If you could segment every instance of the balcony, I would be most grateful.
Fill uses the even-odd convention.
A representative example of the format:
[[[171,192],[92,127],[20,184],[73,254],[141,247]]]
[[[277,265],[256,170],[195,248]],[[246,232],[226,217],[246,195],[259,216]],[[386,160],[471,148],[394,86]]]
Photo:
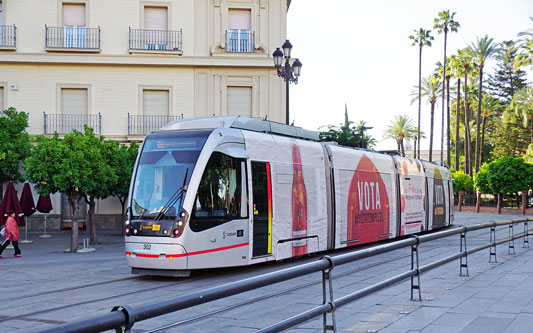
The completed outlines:
[[[0,50],[15,50],[16,48],[16,26],[14,25],[10,26],[0,25]]]
[[[100,52],[100,35],[101,31],[100,27],[96,28],[89,28],[82,26],[74,26],[52,27],[45,26],[45,48],[49,51],[65,51],[88,52]]]
[[[183,119],[183,114],[180,116],[168,116],[146,115],[132,115],[128,113],[128,135],[145,135],[150,132],[158,130],[165,125],[175,120]]]
[[[59,134],[70,134],[74,129],[84,133],[84,126],[86,125],[94,129],[94,134],[101,134],[101,114],[94,115],[82,114],[47,114],[43,111],[44,119],[44,134],[52,134],[56,132]]]
[[[249,30],[232,29],[226,31],[225,50],[228,53],[255,53],[255,33]]]
[[[169,53],[182,54],[182,30],[155,30],[135,29],[129,28],[129,49],[131,53]]]

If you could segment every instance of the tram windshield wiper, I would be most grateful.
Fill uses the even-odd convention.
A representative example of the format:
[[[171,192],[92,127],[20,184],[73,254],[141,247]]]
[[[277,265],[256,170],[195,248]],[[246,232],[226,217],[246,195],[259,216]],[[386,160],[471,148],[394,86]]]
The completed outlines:
[[[159,221],[160,220],[165,216],[168,211],[177,201],[181,199],[183,195],[186,191],[186,182],[188,174],[189,169],[187,168],[184,176],[183,183],[182,187],[178,188],[170,198],[160,210],[158,214],[154,219],[155,221]]]

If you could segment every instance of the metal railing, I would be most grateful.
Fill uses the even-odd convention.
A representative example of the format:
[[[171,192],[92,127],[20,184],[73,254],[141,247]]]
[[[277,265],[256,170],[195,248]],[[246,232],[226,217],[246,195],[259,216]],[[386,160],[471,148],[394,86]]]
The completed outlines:
[[[514,254],[514,240],[524,237],[523,248],[529,248],[528,236],[529,232],[528,222],[533,220],[529,218],[522,219],[463,226],[409,238],[336,256],[326,256],[316,261],[229,283],[219,286],[157,302],[133,307],[128,305],[114,307],[110,313],[80,321],[63,324],[40,332],[93,332],[113,329],[130,331],[134,323],[238,294],[317,272],[322,272],[322,304],[282,321],[257,331],[258,332],[276,332],[293,327],[321,315],[323,316],[324,331],[336,331],[335,310],[340,307],[372,293],[407,279],[411,278],[411,300],[422,300],[421,295],[420,274],[460,258],[459,267],[459,276],[468,276],[467,255],[489,248],[489,262],[496,262],[496,246],[505,243],[509,243],[508,254]],[[411,269],[402,273],[336,299],[333,296],[332,270],[337,266],[407,247],[411,247]],[[460,235],[460,248],[459,252],[423,266],[419,265],[418,249],[421,244],[453,235]],[[467,251],[466,237],[467,232],[490,228],[490,242]],[[509,237],[496,241],[496,226],[509,226]],[[514,224],[524,223],[524,232],[514,235]],[[327,314],[331,314],[328,322]]]
[[[182,29],[176,31],[172,30],[157,30],[135,29],[129,28],[129,50],[136,50],[159,51],[182,51]]]
[[[98,50],[100,49],[100,35],[101,31],[100,27],[96,28],[89,28],[82,26],[49,27],[45,25],[45,48],[59,49]]]
[[[150,132],[158,130],[165,125],[172,121],[177,120],[183,119],[183,113],[179,116],[170,116],[148,115],[132,115],[128,112],[128,135],[145,135]]]
[[[16,31],[17,29],[15,25],[9,26],[4,25],[0,25],[0,48],[4,47],[11,48],[15,48],[16,46]]]
[[[232,29],[226,31],[225,42],[225,51],[229,53],[255,53],[255,32],[250,31],[248,30]]]
[[[43,111],[44,119],[44,134],[52,134],[56,132],[59,134],[68,134],[74,129],[84,133],[84,126],[86,125],[94,129],[94,134],[101,134],[101,130],[102,118],[100,113],[92,115],[84,114],[47,114]]]

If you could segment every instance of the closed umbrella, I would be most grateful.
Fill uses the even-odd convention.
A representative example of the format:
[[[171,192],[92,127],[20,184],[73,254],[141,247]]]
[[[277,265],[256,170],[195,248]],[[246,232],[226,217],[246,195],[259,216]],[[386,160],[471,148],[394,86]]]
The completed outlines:
[[[42,196],[40,195],[37,202],[37,211],[44,213],[44,234],[39,236],[41,238],[49,238],[52,236],[46,233],[47,221],[47,213],[51,212],[53,208],[51,201],[50,196]]]
[[[29,183],[25,183],[21,194],[20,201],[21,208],[24,215],[25,235],[25,239],[20,241],[20,243],[31,243],[34,241],[28,240],[27,235],[28,227],[27,223],[26,218],[34,214],[36,210],[30,185]]]
[[[7,211],[12,210],[15,212],[15,220],[19,226],[24,226],[25,224],[23,217],[22,209],[19,201],[17,197],[16,191],[14,185],[11,180],[7,185],[6,190],[4,194],[2,202],[0,205],[0,226],[5,224],[8,216],[6,214]]]

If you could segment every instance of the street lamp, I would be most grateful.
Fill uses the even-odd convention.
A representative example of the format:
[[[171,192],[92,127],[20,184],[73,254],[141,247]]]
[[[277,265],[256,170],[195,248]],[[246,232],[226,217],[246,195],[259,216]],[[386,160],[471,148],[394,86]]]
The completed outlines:
[[[290,61],[291,55],[292,45],[287,39],[282,46],[283,52],[280,48],[276,48],[273,54],[274,65],[277,70],[278,77],[282,77],[286,83],[286,124],[289,124],[289,83],[294,82],[296,85],[298,82],[298,77],[300,76],[302,64],[299,59],[295,59],[291,67]],[[285,58],[285,63],[282,67],[283,58]]]
[[[366,148],[364,142],[364,131],[367,130],[373,129],[373,127],[361,126],[360,129],[361,146],[361,148]]]

